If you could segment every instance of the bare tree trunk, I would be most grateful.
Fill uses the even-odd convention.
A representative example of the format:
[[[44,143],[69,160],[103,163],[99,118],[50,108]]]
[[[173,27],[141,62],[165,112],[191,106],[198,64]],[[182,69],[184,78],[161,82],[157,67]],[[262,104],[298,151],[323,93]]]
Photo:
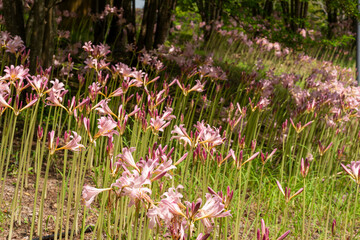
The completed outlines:
[[[146,34],[145,39],[145,47],[147,50],[152,49],[154,40],[154,32],[156,21],[157,16],[158,0],[152,0],[150,5],[149,12],[147,16]]]
[[[272,15],[273,11],[273,0],[266,0],[264,6],[263,12],[263,16],[264,18],[269,17]]]
[[[146,0],[145,2],[142,23],[137,45],[138,49],[143,49],[144,47],[148,50],[152,48],[153,47],[154,39],[154,31],[157,17],[158,1],[160,0]]]
[[[36,70],[38,61],[40,61],[40,56],[42,56],[42,44],[44,39],[45,25],[45,0],[37,0],[34,4],[32,9],[32,13],[31,15],[33,19],[33,23],[32,28],[30,39],[30,50],[31,48],[30,57],[30,71],[35,74]]]
[[[8,31],[13,35],[17,35],[21,37],[21,38],[25,43],[25,30],[23,12],[23,8],[22,1],[20,0],[3,0],[3,9],[5,21],[5,26],[7,30]]]
[[[94,43],[98,44],[104,41],[104,38],[106,29],[104,21],[96,20],[94,24]],[[92,13],[98,14],[104,11],[106,2],[105,0],[91,0],[91,7]]]
[[[128,42],[130,43],[134,43],[136,40],[136,11],[135,0],[131,0],[131,6],[132,4],[131,12],[131,16],[129,16],[129,22],[130,24],[127,29],[128,33]]]
[[[289,9],[289,5],[288,1],[284,0],[282,0],[281,3],[282,10],[283,12],[283,16],[284,22],[286,26],[289,24],[289,15],[290,17]]]
[[[290,5],[288,0],[281,0],[281,5],[283,13],[283,17],[285,25],[290,27],[289,30],[295,33],[298,29],[300,27],[304,28],[308,10],[308,2],[304,0],[290,0]]]
[[[327,17],[328,25],[327,38],[330,39],[333,37],[333,32],[334,26],[337,22],[337,8],[336,8],[331,4],[333,4],[332,0],[327,0],[326,3]]]
[[[172,12],[175,8],[176,2],[176,0],[160,0],[157,22],[156,30],[154,44],[154,48],[155,48],[159,45],[165,44],[164,43],[168,35],[171,23],[171,20]]]
[[[302,2],[301,5],[301,14],[300,18],[302,19],[301,26],[301,28],[305,28],[305,21],[307,17],[308,9],[308,2]]]
[[[123,8],[124,12],[123,17],[124,15],[125,22],[123,27],[126,33],[128,43],[130,44],[135,42],[136,32],[136,23],[135,21],[136,17],[135,0],[122,0],[120,6],[121,7]]]
[[[44,29],[43,48],[42,52],[41,59],[42,62],[45,67],[49,67],[51,64],[55,46],[56,29],[55,16],[55,7],[50,5],[54,4],[54,0],[46,0],[47,12],[46,10],[45,17],[45,25]]]
[[[38,61],[44,67],[50,66],[54,50],[54,39],[56,32],[56,27],[55,23],[54,12],[55,0],[38,0],[35,1],[31,12],[29,22],[31,29],[27,29],[32,32],[31,33],[29,41],[30,45],[30,71],[34,74],[36,71]]]
[[[125,52],[125,47],[127,43],[130,44],[134,43],[135,41],[136,28],[135,21],[136,14],[135,9],[133,9],[135,1],[133,0],[121,0],[119,1],[114,1],[114,6],[119,9],[122,9],[122,16],[121,23],[119,23],[119,18],[115,17],[112,19],[110,31],[108,36],[106,40],[108,44],[112,45],[114,48],[113,53],[119,56],[124,56]]]
[[[204,36],[204,40],[207,41],[209,40],[215,28],[215,23],[220,20],[222,12],[223,4],[223,0],[196,0],[196,3],[199,10],[199,13],[202,19],[206,24],[208,26],[209,26],[207,30],[205,27]]]
[[[145,0],[145,2],[143,10],[143,15],[140,32],[138,39],[137,46],[138,49],[143,49],[144,47],[145,39],[146,35],[147,17],[148,15],[151,2],[151,0]]]

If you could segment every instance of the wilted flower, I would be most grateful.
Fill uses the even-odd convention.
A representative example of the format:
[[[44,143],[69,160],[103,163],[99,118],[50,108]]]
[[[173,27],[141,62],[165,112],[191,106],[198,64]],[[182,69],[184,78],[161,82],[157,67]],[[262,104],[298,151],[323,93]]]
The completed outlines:
[[[304,178],[306,177],[309,171],[309,166],[310,166],[308,158],[304,159],[306,160],[304,161],[303,157],[301,160],[300,170],[301,174],[303,177]]]
[[[265,223],[263,219],[261,219],[261,232],[259,228],[257,231],[257,240],[270,240],[269,231],[269,230],[265,225]],[[280,236],[277,240],[282,240],[286,238],[290,233],[290,230]]]
[[[276,180],[277,185],[279,189],[285,198],[285,200],[287,203],[293,198],[300,194],[303,190],[303,188],[299,189],[296,193],[291,196],[290,193],[291,195],[291,189],[287,187],[285,187],[285,192],[283,189],[279,181]]]
[[[269,155],[267,151],[265,155],[261,152],[261,155],[260,153],[262,162],[264,164],[274,155],[277,150],[276,147]]]
[[[321,141],[318,142],[318,147],[320,156],[323,156],[327,150],[331,149],[330,148],[333,144],[332,142],[325,148],[326,147],[321,144]]]
[[[302,126],[301,122],[299,122],[295,125],[292,119],[290,117],[290,121],[296,132],[299,133],[302,131],[314,121],[311,121],[307,123],[303,126]]]

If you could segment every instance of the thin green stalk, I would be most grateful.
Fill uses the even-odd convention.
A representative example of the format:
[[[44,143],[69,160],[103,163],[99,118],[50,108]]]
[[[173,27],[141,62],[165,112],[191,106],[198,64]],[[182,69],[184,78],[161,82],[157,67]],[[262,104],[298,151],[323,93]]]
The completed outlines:
[[[350,238],[352,238],[354,237],[355,240],[356,235],[354,229],[356,224],[357,216],[356,218],[358,206],[358,196],[359,194],[360,184],[357,184],[356,189],[355,202],[353,206],[354,209],[353,210],[352,225],[350,233]]]

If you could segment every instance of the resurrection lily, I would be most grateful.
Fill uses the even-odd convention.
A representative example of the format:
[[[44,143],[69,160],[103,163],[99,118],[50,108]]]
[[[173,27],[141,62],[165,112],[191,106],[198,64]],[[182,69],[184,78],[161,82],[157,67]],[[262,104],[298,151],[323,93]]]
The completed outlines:
[[[292,199],[298,195],[303,191],[303,188],[299,189],[296,193],[291,196],[290,193],[291,195],[291,189],[287,187],[285,187],[285,192],[281,185],[279,181],[277,179],[276,181],[277,185],[282,194],[285,198],[285,200],[287,203]]]
[[[265,222],[262,218],[261,221],[261,232],[259,228],[257,231],[257,240],[270,240],[269,231],[269,227],[268,229],[265,225]],[[277,240],[282,240],[286,238],[290,233],[290,230],[288,230],[288,231],[281,235]]]
[[[345,171],[345,172],[349,174],[352,179],[356,182],[356,184],[360,185],[360,161],[352,161],[350,165],[349,163],[346,167],[345,165],[341,163],[341,165]]]
[[[100,193],[105,191],[109,191],[113,189],[111,188],[103,188],[99,189],[88,185],[85,185],[83,188],[82,193],[82,197],[85,203],[86,207],[90,208],[91,203],[93,202],[96,196]]]

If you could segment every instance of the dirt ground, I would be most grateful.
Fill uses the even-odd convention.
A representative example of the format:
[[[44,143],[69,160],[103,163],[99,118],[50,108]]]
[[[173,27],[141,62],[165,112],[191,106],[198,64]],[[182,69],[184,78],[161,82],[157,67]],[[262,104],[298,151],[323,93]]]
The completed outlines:
[[[31,222],[33,213],[35,190],[35,176],[29,176],[29,184],[27,189],[24,188],[20,211],[21,211],[21,222],[15,221],[12,239],[26,240],[30,238]],[[47,184],[47,197],[44,206],[43,236],[45,236],[53,234],[55,229],[55,220],[57,212],[57,197],[61,189],[61,178],[58,176],[49,176]],[[8,239],[10,221],[11,219],[11,203],[14,197],[16,178],[11,176],[6,179],[3,200],[2,198],[0,209],[3,214],[0,217],[0,240]],[[37,202],[35,224],[35,230],[38,224],[38,217],[41,193],[43,183],[43,179],[41,179]],[[86,225],[94,225],[96,221],[96,214],[90,210],[87,216]],[[81,225],[83,214],[83,208],[81,208],[78,214],[79,229],[81,229]],[[75,211],[70,212],[70,229],[75,218],[74,217]],[[65,229],[66,219],[66,212],[64,216],[62,228],[62,233]],[[91,239],[91,233],[86,233],[86,239]],[[66,209],[67,200],[65,199],[64,209]],[[33,237],[38,237],[35,232]],[[0,191],[2,190],[0,185]],[[74,239],[78,239],[76,236]]]

